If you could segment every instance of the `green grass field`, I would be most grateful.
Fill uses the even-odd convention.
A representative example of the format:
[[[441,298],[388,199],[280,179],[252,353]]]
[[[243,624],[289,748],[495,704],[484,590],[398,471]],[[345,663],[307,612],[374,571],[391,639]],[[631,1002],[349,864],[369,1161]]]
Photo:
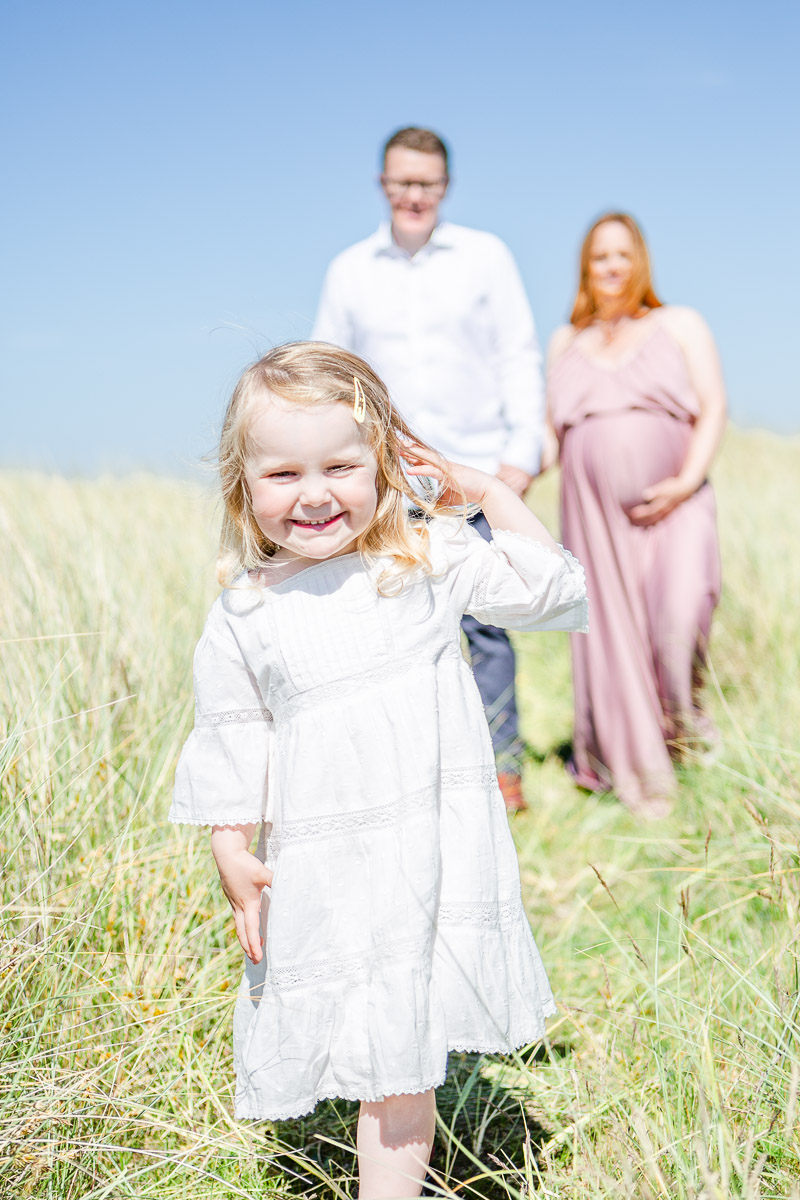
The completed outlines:
[[[3,661],[0,832],[3,867],[0,981],[0,1197],[184,1200],[271,1196],[355,1197],[352,1104],[325,1104],[304,1121],[274,1128],[233,1121],[230,1022],[241,959],[203,832],[173,828],[165,822],[175,761],[191,723],[191,650],[213,596],[214,504],[192,486],[141,476],[85,482],[7,472],[0,476],[0,602]],[[667,821],[644,825],[609,799],[590,798],[570,787],[554,750],[570,736],[569,659],[565,635],[530,635],[519,639],[524,730],[535,751],[525,779],[531,810],[514,821],[528,910],[560,1004],[546,1043],[510,1060],[457,1056],[442,1092],[434,1194],[475,1197],[747,1199],[800,1196],[798,950],[800,867],[800,441],[731,431],[716,471],[726,589],[713,632],[710,704],[725,740],[718,762],[682,767],[679,803]],[[555,478],[534,489],[533,506],[555,528]]]

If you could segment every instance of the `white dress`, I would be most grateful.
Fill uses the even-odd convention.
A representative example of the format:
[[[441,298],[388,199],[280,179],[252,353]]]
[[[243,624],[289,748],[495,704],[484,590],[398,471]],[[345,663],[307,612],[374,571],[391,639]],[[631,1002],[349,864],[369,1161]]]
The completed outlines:
[[[391,1094],[423,1092],[444,1082],[448,1050],[504,1052],[539,1039],[556,1007],[521,903],[518,864],[494,765],[491,741],[477,687],[460,649],[461,615],[515,630],[585,630],[586,596],[580,564],[519,535],[495,531],[492,544],[456,521],[439,519],[429,524],[433,577],[412,576],[396,597],[378,595],[374,573],[356,553],[326,560],[267,588],[244,579],[218,597],[195,655],[196,723],[180,759],[170,820],[201,825],[263,822],[259,851],[275,874],[262,906],[267,952],[258,966],[247,964],[234,1015],[237,1117],[284,1120],[306,1114],[323,1098],[375,1100]]]

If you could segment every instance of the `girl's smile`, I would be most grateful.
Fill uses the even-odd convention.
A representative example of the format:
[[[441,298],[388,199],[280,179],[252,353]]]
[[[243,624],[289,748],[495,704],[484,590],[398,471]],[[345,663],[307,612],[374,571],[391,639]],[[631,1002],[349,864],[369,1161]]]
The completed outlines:
[[[293,404],[266,392],[250,425],[250,451],[245,472],[255,520],[266,537],[280,548],[274,558],[304,558],[321,560],[353,551],[359,536],[371,525],[377,506],[377,463],[347,405],[337,403],[305,405]]]
[[[323,518],[316,520],[294,520],[292,523],[296,526],[313,530],[321,530],[330,528],[335,522],[339,520],[342,514],[338,514],[329,518]]]

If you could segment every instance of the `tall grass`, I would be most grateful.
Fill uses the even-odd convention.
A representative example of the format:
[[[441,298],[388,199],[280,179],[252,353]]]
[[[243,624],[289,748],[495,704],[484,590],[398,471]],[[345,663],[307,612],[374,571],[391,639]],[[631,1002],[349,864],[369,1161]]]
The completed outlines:
[[[191,649],[214,591],[211,505],[198,489],[145,476],[85,482],[8,473],[0,477],[0,607],[3,662],[0,845],[3,862],[0,991],[0,1195],[79,1199],[355,1195],[351,1104],[326,1104],[306,1120],[276,1127],[241,1125],[232,1120],[231,1009],[241,961],[202,832],[172,829],[165,821],[175,757],[191,723]],[[713,633],[710,699],[724,738],[719,761],[682,767],[680,800],[670,819],[643,826],[611,800],[592,799],[570,787],[555,751],[571,732],[567,638],[527,637],[518,641],[524,729],[535,750],[524,780],[532,810],[515,820],[526,901],[561,1007],[545,1044],[509,1060],[457,1056],[442,1094],[431,1192],[472,1196],[747,1198],[800,1197],[798,998],[800,631],[800,444],[763,435],[732,433],[716,471],[727,590]],[[555,528],[555,479],[536,489],[533,504]]]

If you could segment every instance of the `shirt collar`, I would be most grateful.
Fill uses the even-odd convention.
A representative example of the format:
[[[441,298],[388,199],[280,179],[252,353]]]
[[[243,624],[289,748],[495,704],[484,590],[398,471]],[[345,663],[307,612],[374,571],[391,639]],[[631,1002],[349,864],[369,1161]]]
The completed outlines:
[[[405,258],[410,257],[393,241],[390,221],[382,221],[375,235],[376,243],[376,254]],[[414,256],[428,254],[435,250],[452,248],[453,243],[450,224],[446,221],[441,221],[434,229],[429,239]]]

